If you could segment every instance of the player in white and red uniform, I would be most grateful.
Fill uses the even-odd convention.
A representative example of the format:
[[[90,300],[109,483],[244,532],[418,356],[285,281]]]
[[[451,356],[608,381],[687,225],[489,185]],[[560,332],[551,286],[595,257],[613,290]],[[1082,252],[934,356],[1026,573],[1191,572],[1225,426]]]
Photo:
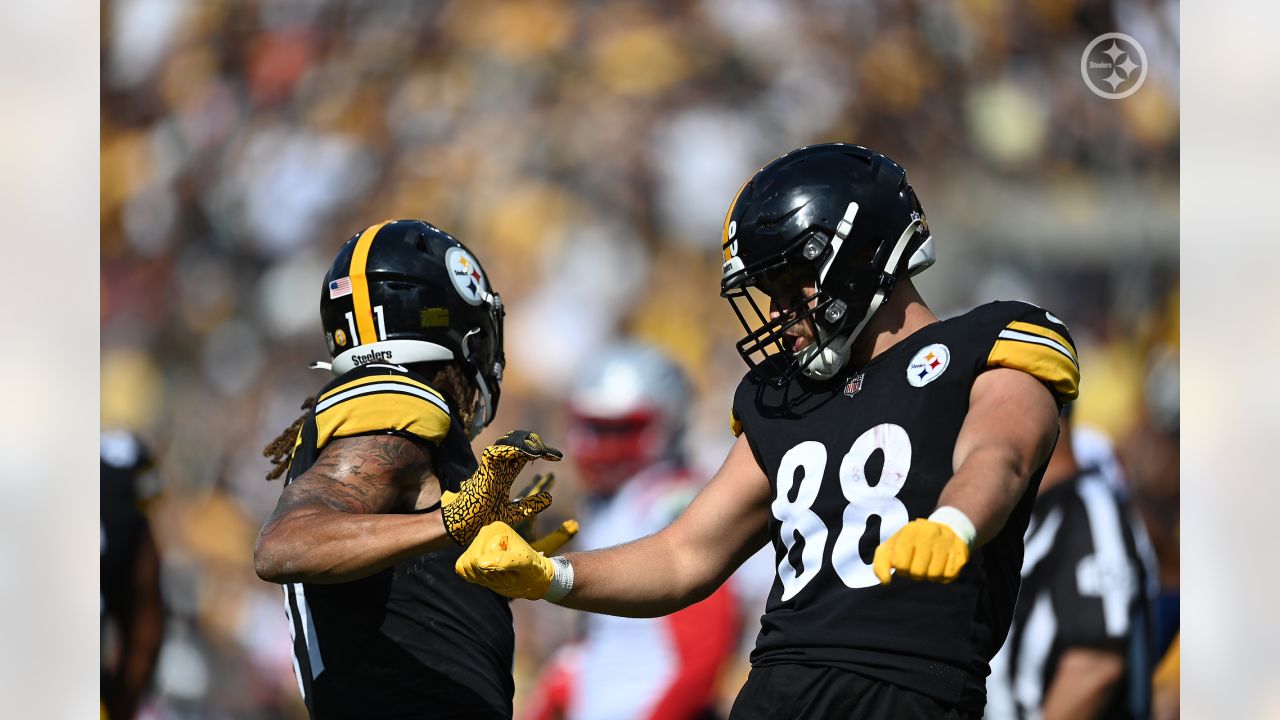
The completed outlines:
[[[691,391],[685,374],[669,359],[651,347],[630,343],[608,348],[585,370],[569,400],[570,427],[567,454],[576,464],[588,496],[578,543],[583,550],[608,547],[656,532],[677,518],[702,485],[686,471],[681,447]],[[606,720],[671,720],[714,717],[720,671],[732,658],[740,636],[741,615],[728,582],[706,599],[672,615],[646,620],[594,614],[583,615],[583,639],[559,651],[536,686],[526,717],[530,720],[575,719]]]

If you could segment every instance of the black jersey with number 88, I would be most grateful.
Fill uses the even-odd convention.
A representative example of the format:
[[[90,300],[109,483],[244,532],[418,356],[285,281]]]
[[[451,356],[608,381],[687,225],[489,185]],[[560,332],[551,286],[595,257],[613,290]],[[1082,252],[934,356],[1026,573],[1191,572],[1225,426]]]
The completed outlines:
[[[996,302],[917,331],[859,369],[822,382],[798,376],[780,388],[763,373],[746,375],[735,394],[732,419],[735,432],[743,432],[774,490],[769,527],[778,567],[752,660],[754,666],[793,663],[839,667],[927,694],[947,703],[981,711],[988,663],[1007,635],[1019,584],[1023,534],[1044,468],[1038,468],[1000,534],[974,553],[956,581],[950,584],[904,581],[881,585],[871,569],[875,548],[911,520],[929,516],[953,471],[953,454],[975,377],[988,368],[1008,366],[1038,377],[1061,404],[1076,397],[1079,375],[1076,351],[1065,326],[1049,312],[1026,303]]]

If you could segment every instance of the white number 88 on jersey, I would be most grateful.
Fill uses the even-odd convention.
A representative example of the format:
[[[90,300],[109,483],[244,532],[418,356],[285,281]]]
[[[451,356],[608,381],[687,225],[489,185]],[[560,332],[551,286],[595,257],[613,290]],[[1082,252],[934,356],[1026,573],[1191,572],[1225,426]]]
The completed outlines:
[[[912,453],[910,439],[902,426],[886,423],[871,428],[857,438],[842,460],[839,469],[840,488],[848,504],[843,513],[842,526],[835,540],[832,559],[835,572],[849,588],[869,587],[878,583],[871,564],[862,560],[859,545],[872,515],[880,517],[879,542],[883,542],[910,520],[907,508],[897,497],[904,485],[911,465]],[[771,504],[771,512],[781,524],[780,536],[785,549],[778,566],[778,574],[783,590],[781,601],[792,599],[821,572],[829,531],[812,507],[818,496],[827,462],[827,448],[819,441],[806,441],[795,446],[784,455],[778,469],[776,496]],[[877,449],[884,452],[884,465],[877,485],[869,485],[866,475],[866,463]],[[797,573],[789,558],[798,534],[805,541],[800,556],[802,571]],[[788,499],[796,482],[795,501]]]

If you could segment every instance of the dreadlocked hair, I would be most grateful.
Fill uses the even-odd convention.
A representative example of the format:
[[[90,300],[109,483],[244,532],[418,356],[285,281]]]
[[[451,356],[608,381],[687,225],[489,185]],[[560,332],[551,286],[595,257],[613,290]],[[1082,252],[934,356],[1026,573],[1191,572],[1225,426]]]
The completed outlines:
[[[454,362],[433,362],[416,364],[410,367],[417,373],[428,379],[428,384],[444,394],[454,408],[459,420],[464,428],[470,428],[474,419],[476,410],[475,395],[477,389],[472,381],[468,379],[460,366]],[[267,482],[278,478],[290,467],[294,447],[299,433],[304,423],[316,405],[317,397],[311,396],[299,406],[303,413],[264,448],[263,455],[271,460],[272,467],[265,475]]]
[[[476,408],[475,396],[477,389],[473,381],[468,378],[457,362],[431,362],[411,365],[411,369],[426,378],[430,386],[445,395],[447,401],[455,411],[464,429],[470,428],[475,416]]]
[[[302,414],[263,449],[263,455],[271,460],[272,466],[265,476],[266,480],[270,481],[278,478],[286,471],[292,461],[292,452],[298,435],[306,419],[316,404],[317,396],[311,396],[304,401],[300,407]]]

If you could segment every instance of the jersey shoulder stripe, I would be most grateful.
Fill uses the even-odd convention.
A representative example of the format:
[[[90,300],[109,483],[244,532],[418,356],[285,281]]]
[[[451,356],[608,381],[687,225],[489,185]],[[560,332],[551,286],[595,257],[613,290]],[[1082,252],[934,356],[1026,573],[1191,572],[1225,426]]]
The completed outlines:
[[[735,410],[731,408],[729,418],[729,424],[730,430],[735,437],[737,437],[741,435],[743,431],[743,425],[741,421],[738,417]]]
[[[1066,355],[1078,368],[1078,358],[1073,343],[1061,334],[1049,328],[1040,325],[1019,321],[1012,321],[1001,333],[999,337],[1043,344],[1058,350]]]
[[[438,444],[448,432],[451,420],[448,405],[441,394],[424,383],[407,376],[378,373],[342,382],[320,394],[315,409],[317,450],[334,438],[384,431],[409,433]]]
[[[1080,375],[1078,353],[1065,325],[1050,313],[1033,305],[1022,303],[997,303],[990,307],[999,313],[999,328],[986,361],[986,367],[1003,367],[1023,371],[1037,378],[1048,386],[1059,403],[1069,402],[1078,398]]]

